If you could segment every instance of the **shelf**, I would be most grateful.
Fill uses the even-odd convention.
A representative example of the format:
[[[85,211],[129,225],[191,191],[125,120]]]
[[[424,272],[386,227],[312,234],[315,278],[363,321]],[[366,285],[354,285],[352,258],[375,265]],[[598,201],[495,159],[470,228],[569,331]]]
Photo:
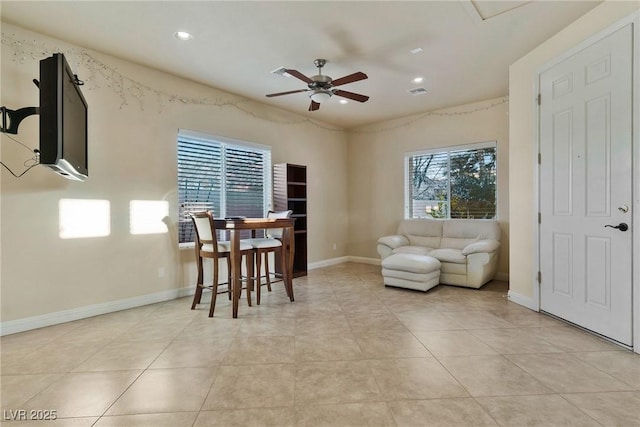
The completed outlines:
[[[307,274],[307,187],[306,166],[292,164],[283,163],[274,165],[273,184],[274,210],[278,211],[289,210],[293,211],[291,217],[295,219],[294,228],[295,250],[293,267],[294,273],[294,277],[302,276]],[[281,267],[276,264],[276,271]]]

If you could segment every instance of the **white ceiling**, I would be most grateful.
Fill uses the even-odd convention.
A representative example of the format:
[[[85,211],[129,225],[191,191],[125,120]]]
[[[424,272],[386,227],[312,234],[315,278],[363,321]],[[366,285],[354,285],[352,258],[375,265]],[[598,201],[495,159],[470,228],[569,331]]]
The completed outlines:
[[[0,10],[4,21],[87,48],[96,50],[193,80],[239,95],[347,128],[378,121],[508,95],[508,66],[597,5],[600,1],[373,1],[86,1],[3,1]],[[341,89],[371,96],[367,103],[351,102],[341,106],[335,96],[318,111],[308,113],[309,99],[306,92],[266,99],[265,94],[307,88],[303,81],[270,73],[281,66],[295,69],[308,76],[318,74],[312,62],[318,57],[329,60],[322,72],[335,79],[359,71],[366,73],[369,79],[345,85]],[[187,42],[178,41],[173,35],[178,29],[193,33],[193,39]],[[412,96],[407,91],[418,86],[426,88],[427,94]],[[422,84],[411,83],[416,75],[425,78]],[[423,48],[421,53],[411,54],[413,48]]]

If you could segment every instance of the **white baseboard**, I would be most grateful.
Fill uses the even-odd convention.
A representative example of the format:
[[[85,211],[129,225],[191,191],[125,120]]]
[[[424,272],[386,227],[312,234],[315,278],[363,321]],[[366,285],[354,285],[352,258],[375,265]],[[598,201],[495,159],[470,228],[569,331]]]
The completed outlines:
[[[353,256],[351,256],[347,258],[349,258],[349,262],[363,263],[365,264],[376,265],[380,266],[382,261],[378,258],[359,257]]]
[[[311,263],[310,262],[307,266],[308,270],[312,270],[331,266],[336,265],[347,262],[349,261],[349,257],[345,256],[341,257],[329,259],[328,259]]]
[[[508,299],[513,302],[517,304],[521,305],[530,309],[537,312],[539,311],[539,307],[537,302],[534,298],[522,295],[512,290],[508,290]]]
[[[170,300],[194,294],[194,287],[186,287],[120,300],[86,306],[15,320],[0,323],[0,336],[12,334],[82,319],[132,308]]]
[[[344,256],[311,263],[309,263],[307,267],[309,271],[310,270],[327,267],[344,263],[349,262],[363,263],[365,264],[378,265],[382,264],[380,260],[375,258],[362,257],[348,256]]]

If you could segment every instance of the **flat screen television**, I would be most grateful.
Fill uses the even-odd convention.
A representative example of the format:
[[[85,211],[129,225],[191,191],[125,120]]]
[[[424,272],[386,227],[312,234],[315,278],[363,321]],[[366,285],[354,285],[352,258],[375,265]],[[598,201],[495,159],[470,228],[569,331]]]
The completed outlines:
[[[40,99],[40,163],[50,168],[62,176],[69,179],[84,181],[88,176],[87,128],[88,110],[86,101],[79,87],[82,84],[71,70],[63,54],[55,53],[50,57],[40,61],[40,79],[39,83]]]

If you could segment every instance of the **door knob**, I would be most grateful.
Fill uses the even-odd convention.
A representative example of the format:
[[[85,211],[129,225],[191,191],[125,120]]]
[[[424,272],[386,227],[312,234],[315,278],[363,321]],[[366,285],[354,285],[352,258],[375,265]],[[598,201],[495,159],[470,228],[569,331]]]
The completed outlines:
[[[605,225],[605,229],[607,227],[618,229],[623,232],[627,231],[629,227],[628,226],[626,223],[620,223],[620,224],[616,226],[612,225]]]

